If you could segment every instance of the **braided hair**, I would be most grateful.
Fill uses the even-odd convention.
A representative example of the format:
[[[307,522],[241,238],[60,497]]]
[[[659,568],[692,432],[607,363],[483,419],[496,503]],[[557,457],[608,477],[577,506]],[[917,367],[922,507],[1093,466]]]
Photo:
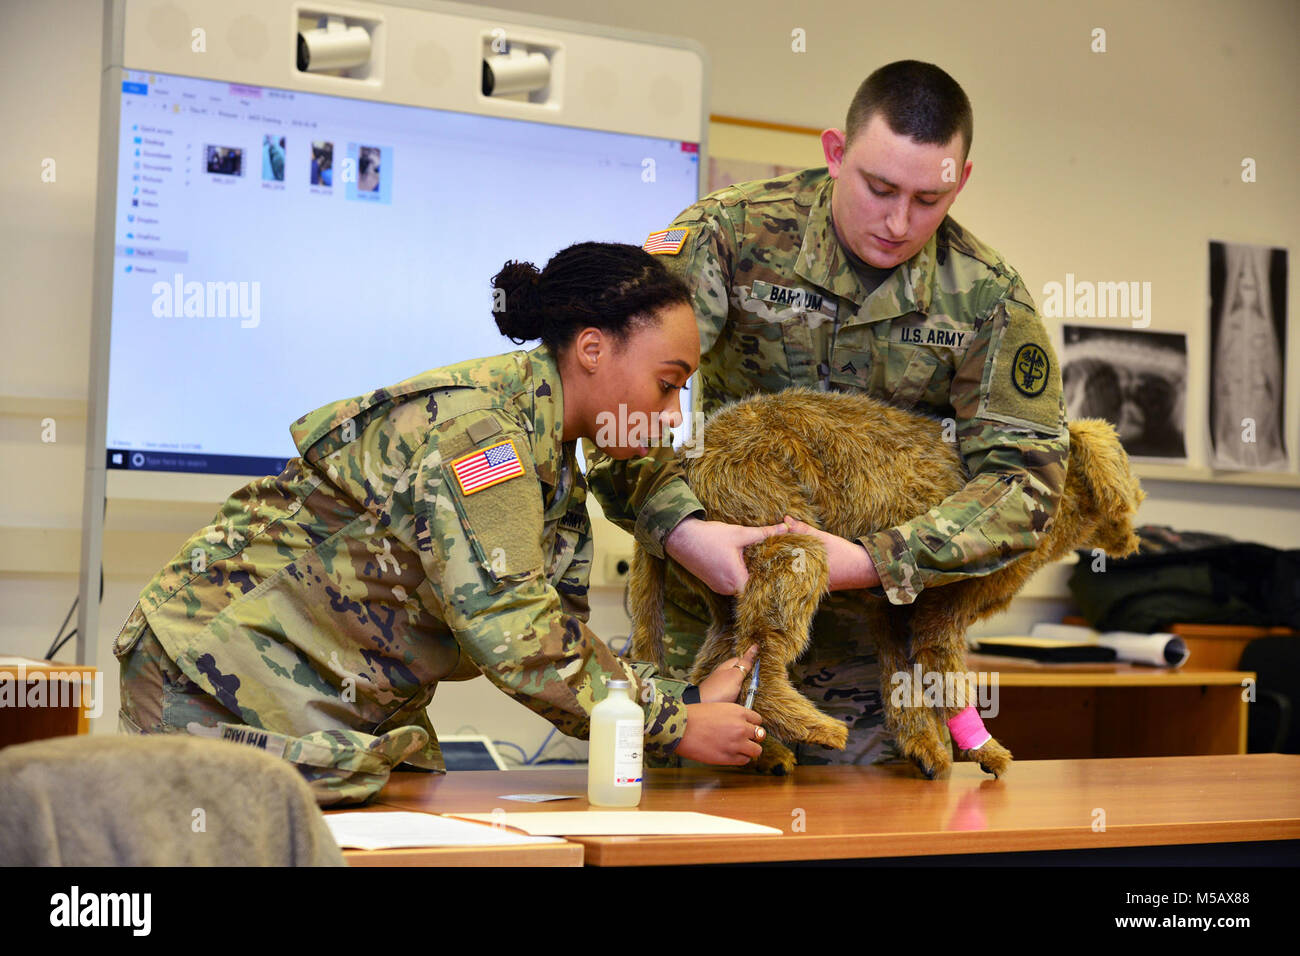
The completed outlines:
[[[567,247],[554,255],[540,272],[531,262],[509,261],[493,279],[495,322],[501,333],[517,343],[539,339],[556,355],[570,344],[580,330],[591,326],[613,334],[620,344],[634,329],[653,322],[653,315],[668,304],[691,304],[689,289],[656,258],[639,247],[622,243],[584,242]]]

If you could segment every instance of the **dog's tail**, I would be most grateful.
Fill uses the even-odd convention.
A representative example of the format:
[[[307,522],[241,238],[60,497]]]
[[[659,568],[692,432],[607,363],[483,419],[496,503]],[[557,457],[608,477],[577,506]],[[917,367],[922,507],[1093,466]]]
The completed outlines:
[[[1072,505],[1070,514],[1057,515],[1067,535],[1076,535],[1066,548],[1099,547],[1112,557],[1123,557],[1136,551],[1140,543],[1132,525],[1139,506],[1146,496],[1131,471],[1128,457],[1113,426],[1103,419],[1082,419],[1069,422],[1070,444],[1066,491],[1062,501]]]
[[[636,660],[653,662],[661,672],[664,666],[665,615],[665,559],[653,557],[638,543],[635,547],[629,578],[629,613],[632,625],[632,657]]]

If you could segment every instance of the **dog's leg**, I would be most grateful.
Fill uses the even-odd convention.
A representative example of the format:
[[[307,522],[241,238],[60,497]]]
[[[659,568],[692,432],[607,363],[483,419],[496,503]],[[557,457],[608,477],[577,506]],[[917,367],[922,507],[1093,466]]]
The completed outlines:
[[[714,595],[709,600],[713,615],[713,623],[695,664],[690,679],[694,684],[704,679],[726,660],[744,653],[736,645],[734,619],[734,607],[731,600]],[[794,753],[779,740],[769,727],[761,745],[763,752],[748,765],[748,769],[761,774],[782,775],[793,773],[795,762]],[[756,693],[754,707],[762,712],[764,706],[761,688],[765,676],[760,670],[760,691]],[[748,682],[743,682],[737,700],[742,702],[746,695]]]
[[[735,636],[735,608],[733,600],[708,591],[700,592],[710,607],[712,623],[691,671],[690,680],[697,685],[725,661],[744,652],[737,647]],[[762,740],[762,754],[748,765],[748,769],[758,773],[776,775],[786,775],[793,772],[795,761],[794,753],[770,732]],[[747,691],[747,684],[743,684],[737,700],[743,700]],[[755,706],[759,706],[761,695],[757,694]]]
[[[885,727],[895,737],[900,754],[911,760],[922,774],[930,779],[948,774],[952,761],[950,751],[943,743],[932,709],[925,705],[922,683],[918,682],[916,670],[904,650],[911,645],[908,616],[895,613],[878,615],[881,626],[875,633],[881,672],[882,707],[886,716]]]
[[[689,680],[696,685],[706,678],[726,660],[739,654],[735,646],[734,633],[734,610],[731,600],[708,590],[703,596],[710,609],[711,620],[705,639],[698,652],[690,673]]]
[[[660,671],[664,666],[664,595],[665,563],[663,559],[655,558],[638,545],[635,548],[629,580],[629,608],[632,625],[631,645],[634,659],[653,662]]]
[[[926,678],[940,685],[932,690],[930,697],[939,699],[932,706],[923,708],[935,721],[934,734],[938,738],[938,722],[946,723],[967,707],[978,705],[978,694],[975,675],[966,670],[964,631],[955,627],[951,617],[932,607],[919,608],[914,623],[915,663],[920,665],[921,675],[934,675]],[[960,759],[977,761],[985,772],[1001,778],[1012,761],[1012,753],[994,738],[990,739],[978,748],[967,751],[959,749]]]
[[[810,623],[822,598],[827,592],[827,572],[825,550],[814,536],[787,534],[769,538],[745,549],[750,579],[736,602],[735,653],[744,653],[754,642],[760,645],[761,674],[754,707],[764,717],[765,729],[786,741],[806,741],[841,750],[847,744],[847,726],[825,715],[791,685],[788,667],[806,651],[810,637]]]

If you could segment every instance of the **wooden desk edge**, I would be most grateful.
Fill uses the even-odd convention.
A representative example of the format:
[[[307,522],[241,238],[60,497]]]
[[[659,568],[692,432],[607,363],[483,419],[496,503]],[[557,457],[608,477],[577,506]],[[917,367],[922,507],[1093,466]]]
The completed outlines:
[[[351,867],[465,866],[516,867],[581,867],[584,861],[584,847],[577,843],[567,841],[562,843],[479,847],[423,847],[371,850],[347,849],[343,851],[344,858]]]
[[[939,856],[974,856],[987,853],[1048,852],[1150,846],[1189,845],[1300,839],[1300,819],[1120,826],[1096,833],[1087,828],[1029,831],[952,831],[941,834],[894,834],[859,836],[841,834],[758,837],[701,837],[686,845],[674,837],[568,837],[586,847],[585,863],[596,866],[627,866],[804,861]]]
[[[990,684],[986,674],[995,673],[1000,687],[1123,687],[1234,686],[1239,686],[1247,679],[1255,679],[1257,675],[1252,671],[1224,670],[1194,670],[1158,668],[1117,672],[1102,670],[1067,670],[1076,665],[1044,665],[1040,668],[1026,669],[1001,669],[998,665],[1006,664],[1009,668],[1018,659],[1011,658],[993,658],[985,654],[985,659],[973,662],[984,667],[968,669],[977,674],[981,687]]]

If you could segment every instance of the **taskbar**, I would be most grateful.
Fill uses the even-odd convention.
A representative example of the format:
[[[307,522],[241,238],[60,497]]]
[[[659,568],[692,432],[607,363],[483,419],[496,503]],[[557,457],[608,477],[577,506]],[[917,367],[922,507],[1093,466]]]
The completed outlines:
[[[175,472],[258,476],[275,475],[283,471],[290,459],[270,457],[213,454],[193,452],[160,451],[108,448],[106,454],[107,469],[138,471]]]

